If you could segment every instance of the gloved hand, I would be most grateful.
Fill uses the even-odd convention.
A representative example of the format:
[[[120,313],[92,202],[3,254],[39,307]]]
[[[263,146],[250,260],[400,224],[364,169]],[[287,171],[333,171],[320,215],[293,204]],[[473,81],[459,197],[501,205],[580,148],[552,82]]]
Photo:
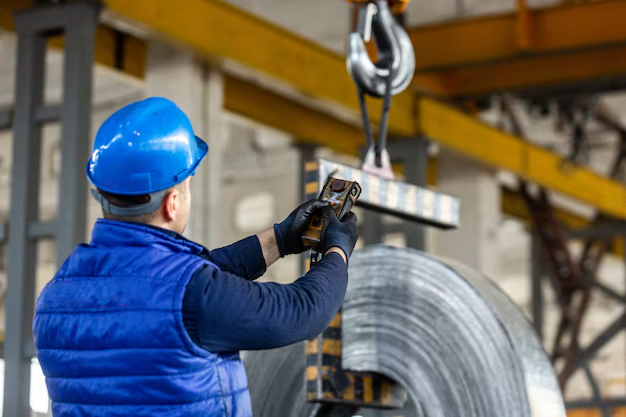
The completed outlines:
[[[277,242],[281,257],[291,254],[298,254],[304,252],[306,249],[303,243],[302,236],[309,224],[313,215],[329,205],[328,201],[322,201],[315,199],[304,203],[291,213],[282,223],[273,225]]]
[[[324,253],[329,249],[333,247],[339,247],[345,254],[347,259],[349,259],[353,251],[358,238],[357,225],[357,217],[354,213],[350,212],[345,215],[341,221],[336,217],[335,212],[329,207],[325,207],[323,211],[324,227],[321,245],[321,252]]]

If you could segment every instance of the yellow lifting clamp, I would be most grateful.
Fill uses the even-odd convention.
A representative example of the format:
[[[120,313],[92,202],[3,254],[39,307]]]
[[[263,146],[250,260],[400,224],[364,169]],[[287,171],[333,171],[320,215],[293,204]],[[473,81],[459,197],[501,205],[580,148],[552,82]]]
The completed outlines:
[[[357,87],[359,102],[367,144],[367,149],[362,166],[363,170],[387,179],[393,179],[390,159],[386,147],[387,125],[392,96],[398,94],[408,87],[413,77],[415,69],[415,58],[412,43],[406,31],[393,17],[390,5],[403,9],[409,0],[375,0],[352,0],[353,7],[357,10],[357,18],[353,29],[348,38],[347,65],[348,70]],[[374,97],[383,98],[383,107],[378,135],[378,144],[374,142],[365,100],[365,94]],[[378,54],[378,60],[373,63],[364,45],[373,38]]]

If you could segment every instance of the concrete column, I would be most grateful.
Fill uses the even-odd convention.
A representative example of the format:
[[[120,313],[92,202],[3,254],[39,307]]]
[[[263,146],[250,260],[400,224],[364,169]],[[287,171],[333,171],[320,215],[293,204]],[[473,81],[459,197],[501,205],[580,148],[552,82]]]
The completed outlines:
[[[494,278],[498,278],[498,248],[497,244],[498,230],[501,221],[500,198],[500,187],[497,180],[496,172],[474,161],[448,151],[443,150],[439,155],[438,176],[438,189],[442,192],[456,196],[461,199],[461,227],[454,231],[437,232],[434,244],[434,252],[438,255],[460,261]]]
[[[196,135],[205,140],[209,145],[209,154],[200,166],[191,182],[192,204],[190,219],[185,235],[189,238],[212,248],[220,244],[220,205],[222,158],[226,135],[223,111],[223,77],[218,65],[210,65],[199,60],[194,53],[152,40],[149,45],[145,87],[145,96],[162,96],[173,100],[190,118]]]
[[[221,221],[220,213],[222,208],[222,179],[224,155],[226,146],[227,133],[227,127],[224,117],[223,105],[224,101],[224,80],[222,71],[216,64],[205,68],[204,100],[206,109],[205,139],[209,145],[209,153],[206,160],[196,175],[205,179],[204,183],[195,184],[191,191],[197,196],[203,195],[203,201],[198,202],[196,213],[208,213],[204,227],[208,247],[214,248],[222,245],[220,225]]]

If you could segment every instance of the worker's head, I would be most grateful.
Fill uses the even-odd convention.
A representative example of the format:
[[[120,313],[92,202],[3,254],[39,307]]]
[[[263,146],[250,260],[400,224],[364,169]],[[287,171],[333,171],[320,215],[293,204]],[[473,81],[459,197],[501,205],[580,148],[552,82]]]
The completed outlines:
[[[96,136],[92,154],[87,165],[87,176],[96,189],[91,193],[102,205],[104,218],[146,223],[183,233],[189,216],[191,202],[190,187],[191,177],[208,151],[207,143],[195,136],[188,117],[172,102],[163,98],[153,97],[126,106],[111,115],[101,126]]]

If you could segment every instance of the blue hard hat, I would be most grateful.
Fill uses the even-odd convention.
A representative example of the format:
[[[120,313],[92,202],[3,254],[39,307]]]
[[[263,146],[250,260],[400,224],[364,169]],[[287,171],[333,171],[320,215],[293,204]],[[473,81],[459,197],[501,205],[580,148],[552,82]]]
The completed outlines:
[[[126,106],[115,112],[102,124],[95,138],[92,154],[87,164],[87,175],[92,184],[100,190],[117,195],[142,195],[154,193],[174,186],[193,174],[208,152],[208,145],[194,134],[190,121],[183,111],[173,102],[165,98],[152,97]]]

